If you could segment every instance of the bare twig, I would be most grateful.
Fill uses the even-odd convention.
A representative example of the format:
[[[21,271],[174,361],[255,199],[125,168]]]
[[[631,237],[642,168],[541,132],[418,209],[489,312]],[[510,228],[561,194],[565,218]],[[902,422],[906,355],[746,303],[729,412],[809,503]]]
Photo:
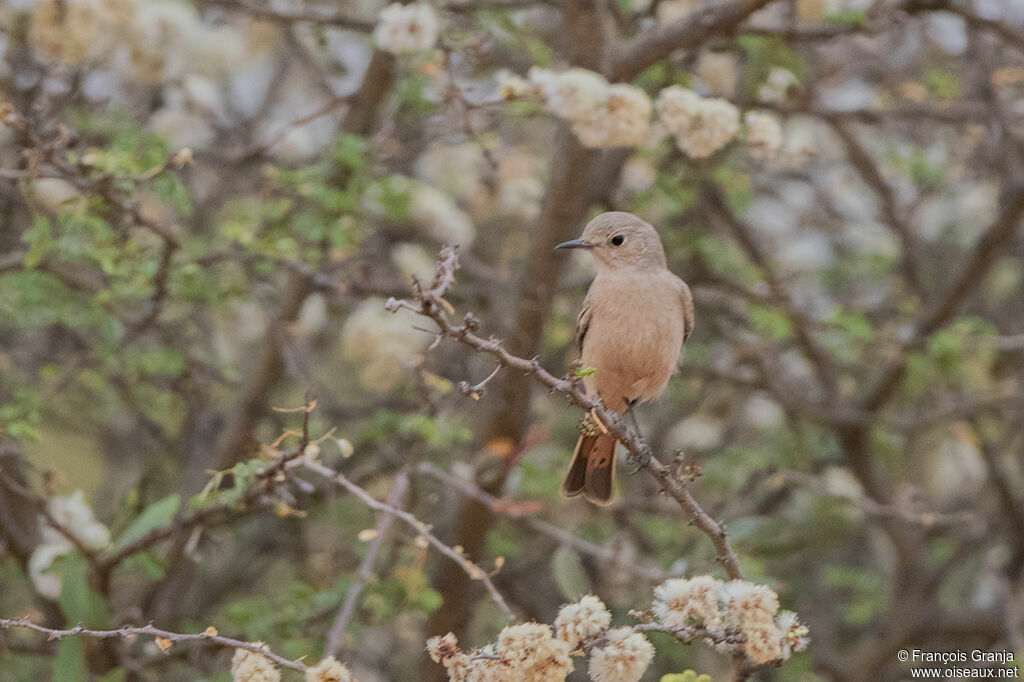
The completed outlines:
[[[46,634],[49,639],[59,639],[69,636],[79,636],[100,639],[119,638],[126,639],[141,635],[148,635],[171,643],[190,642],[208,642],[222,647],[248,650],[261,655],[283,667],[302,672],[308,667],[299,660],[290,660],[273,653],[263,646],[219,635],[212,627],[201,633],[176,633],[161,629],[150,624],[141,627],[127,626],[112,630],[92,630],[79,625],[69,629],[52,629],[33,623],[27,616],[13,619],[0,618],[0,629],[23,628]]]
[[[694,13],[662,29],[638,36],[615,61],[611,73],[611,81],[629,81],[676,50],[685,49],[694,49],[710,39],[734,32],[745,19],[758,10],[769,4],[773,0],[736,0],[728,3],[714,5]]]
[[[481,580],[492,598],[506,616],[510,619],[514,618],[514,614],[494,585],[487,573],[455,549],[445,544],[433,534],[430,527],[410,513],[375,499],[365,490],[351,481],[341,473],[310,458],[303,458],[300,462],[305,468],[329,480],[347,490],[372,509],[390,514],[412,528],[430,544],[443,554],[459,564],[471,579]]]
[[[238,9],[254,17],[281,24],[306,23],[312,23],[324,26],[329,26],[367,33],[373,31],[375,23],[335,14],[323,14],[316,12],[287,12],[277,11],[268,7],[260,7],[244,0],[204,0],[209,4]]]
[[[375,529],[376,534],[368,547],[355,579],[349,587],[342,605],[326,637],[325,654],[336,654],[340,651],[344,634],[355,610],[364,586],[371,579],[374,563],[395,516],[389,511],[383,511],[378,518]],[[410,482],[408,472],[402,470],[396,477],[385,504],[398,509],[408,490]]]
[[[644,579],[656,582],[666,579],[671,576],[657,567],[642,565],[629,561],[613,549],[587,541],[555,525],[534,517],[523,514],[511,513],[517,503],[509,503],[489,494],[471,481],[460,479],[428,462],[422,462],[417,467],[417,471],[425,474],[487,505],[493,512],[505,514],[509,518],[578,551],[614,566],[621,567]]]

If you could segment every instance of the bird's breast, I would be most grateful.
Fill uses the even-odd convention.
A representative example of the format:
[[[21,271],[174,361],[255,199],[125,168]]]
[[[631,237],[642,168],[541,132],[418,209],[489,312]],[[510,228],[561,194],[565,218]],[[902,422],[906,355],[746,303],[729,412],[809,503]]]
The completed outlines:
[[[588,387],[598,392],[610,407],[619,408],[622,400],[648,400],[661,394],[677,366],[683,340],[683,323],[682,306],[678,286],[672,276],[645,276],[597,277],[589,294],[591,310],[589,325],[584,341],[581,359],[584,367],[592,367],[595,371],[587,380]]]

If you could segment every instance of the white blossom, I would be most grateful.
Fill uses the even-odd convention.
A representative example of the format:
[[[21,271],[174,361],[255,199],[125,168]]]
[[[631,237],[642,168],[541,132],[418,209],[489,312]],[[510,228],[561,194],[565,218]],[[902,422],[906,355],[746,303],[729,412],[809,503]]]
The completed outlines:
[[[588,668],[591,679],[595,682],[638,682],[653,658],[654,648],[644,636],[627,627],[610,630],[606,636],[606,644],[592,652]]]
[[[109,529],[95,518],[93,511],[85,501],[83,491],[77,489],[70,496],[49,498],[48,510],[54,521],[73,535],[86,547],[93,550],[101,549],[109,545],[111,538]],[[44,541],[56,543],[67,538],[54,528],[44,526],[43,531]]]
[[[782,658],[789,658],[793,652],[800,652],[805,650],[810,642],[809,629],[799,619],[796,613],[791,611],[782,611],[776,619],[776,625],[783,635]]]
[[[57,599],[60,595],[62,587],[62,580],[58,574],[48,571],[55,559],[73,551],[73,546],[68,539],[62,539],[62,542],[51,542],[38,545],[33,552],[28,563],[29,576],[37,593],[49,599]]]
[[[409,281],[412,277],[416,277],[422,282],[429,282],[432,278],[435,268],[435,260],[423,247],[412,243],[404,242],[395,245],[391,250],[390,255],[392,263],[397,267],[405,281]]]
[[[595,148],[628,147],[642,145],[647,138],[650,128],[651,100],[643,90],[626,84],[616,84],[609,87],[606,99],[590,116],[574,120],[572,124],[573,132],[584,146]]]
[[[657,108],[660,120],[673,135],[680,149],[692,158],[706,158],[722,148],[737,135],[740,128],[739,110],[728,101],[717,98],[704,98],[693,91],[679,86],[670,86],[659,93]]]
[[[245,649],[237,648],[232,659],[231,671],[233,682],[280,682],[280,671],[276,668],[271,660],[261,654]],[[256,644],[261,648],[265,648],[261,642]]]
[[[789,99],[790,93],[800,84],[795,75],[790,71],[782,67],[773,67],[770,71],[766,80],[758,90],[758,98],[762,101],[774,104],[784,104]]]
[[[357,365],[361,385],[381,395],[393,389],[407,372],[407,366],[429,341],[429,337],[413,328],[413,323],[402,313],[390,313],[384,309],[384,300],[377,298],[369,298],[362,302],[346,319],[342,329],[342,340],[343,356]]]
[[[767,585],[757,584],[742,580],[733,580],[721,586],[720,599],[725,605],[731,621],[738,624],[742,627],[747,624],[774,624],[774,618],[779,606],[778,595]]]
[[[539,85],[547,106],[556,116],[571,121],[584,120],[592,116],[597,109],[603,106],[609,96],[609,84],[604,78],[595,72],[580,68],[572,68],[557,74],[541,69],[530,69],[530,79]]]
[[[394,3],[383,9],[379,15],[374,35],[377,46],[381,49],[396,54],[406,52],[426,50],[435,45],[439,31],[439,21],[433,8],[425,2],[417,2],[407,5]]]
[[[354,679],[346,666],[336,660],[334,656],[328,656],[315,665],[308,668],[305,673],[306,682],[354,682]]]
[[[441,243],[469,246],[476,237],[475,227],[468,215],[458,208],[448,195],[433,187],[422,183],[413,183],[409,197],[409,211],[412,221]]]
[[[624,83],[610,84],[599,74],[582,68],[573,68],[556,74],[545,69],[533,68],[530,72],[530,80],[542,94],[547,108],[557,116],[569,122],[573,132],[584,146],[596,148],[639,146],[648,138],[652,105],[650,99],[642,89]]]
[[[546,624],[534,623],[525,623],[504,628],[500,634],[495,649],[496,654],[500,657],[513,674],[515,680],[529,680],[533,682],[563,682],[574,666],[569,654],[569,646],[565,641],[555,638],[550,627]],[[491,676],[483,676],[480,680],[490,680]]]
[[[609,627],[611,620],[611,615],[601,600],[593,595],[586,595],[579,602],[567,604],[561,608],[554,623],[557,636],[568,643],[570,647],[576,647],[581,641],[591,638]]]
[[[749,152],[752,157],[761,159],[773,156],[781,147],[783,139],[781,126],[777,117],[770,113],[758,111],[750,111],[745,114],[744,120],[747,130],[747,141]]]
[[[685,579],[670,579],[655,588],[653,611],[660,621],[665,625],[672,628],[695,624],[703,625],[707,627],[718,627],[722,620],[719,604],[719,593],[721,582],[708,575]]]
[[[499,160],[496,176],[498,183],[496,202],[498,210],[503,213],[517,216],[524,220],[531,220],[539,214],[541,200],[545,191],[544,174],[544,161],[538,157],[525,152],[515,152]]]

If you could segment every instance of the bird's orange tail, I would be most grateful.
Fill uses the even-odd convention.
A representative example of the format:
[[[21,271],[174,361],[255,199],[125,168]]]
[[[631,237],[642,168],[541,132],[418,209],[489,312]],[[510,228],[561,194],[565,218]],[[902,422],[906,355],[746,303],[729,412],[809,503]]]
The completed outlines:
[[[582,493],[588,501],[603,506],[611,505],[614,488],[614,460],[617,441],[607,434],[600,433],[592,435],[581,435],[577,443],[571,464],[562,487],[563,494],[568,497],[575,497]]]

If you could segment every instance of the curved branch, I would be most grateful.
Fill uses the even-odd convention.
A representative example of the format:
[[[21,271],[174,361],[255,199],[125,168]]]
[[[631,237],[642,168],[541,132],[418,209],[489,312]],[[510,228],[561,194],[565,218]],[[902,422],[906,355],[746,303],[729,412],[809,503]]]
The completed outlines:
[[[127,626],[113,630],[92,630],[79,625],[69,629],[58,630],[45,627],[32,622],[27,616],[13,619],[0,618],[0,629],[23,628],[46,634],[49,639],[60,639],[67,636],[82,636],[96,639],[127,638],[142,635],[148,635],[173,643],[202,641],[228,648],[242,649],[259,654],[283,667],[302,672],[307,671],[307,666],[300,661],[293,661],[273,653],[263,646],[219,635],[212,627],[201,633],[176,633],[161,629],[150,624],[141,627]]]

